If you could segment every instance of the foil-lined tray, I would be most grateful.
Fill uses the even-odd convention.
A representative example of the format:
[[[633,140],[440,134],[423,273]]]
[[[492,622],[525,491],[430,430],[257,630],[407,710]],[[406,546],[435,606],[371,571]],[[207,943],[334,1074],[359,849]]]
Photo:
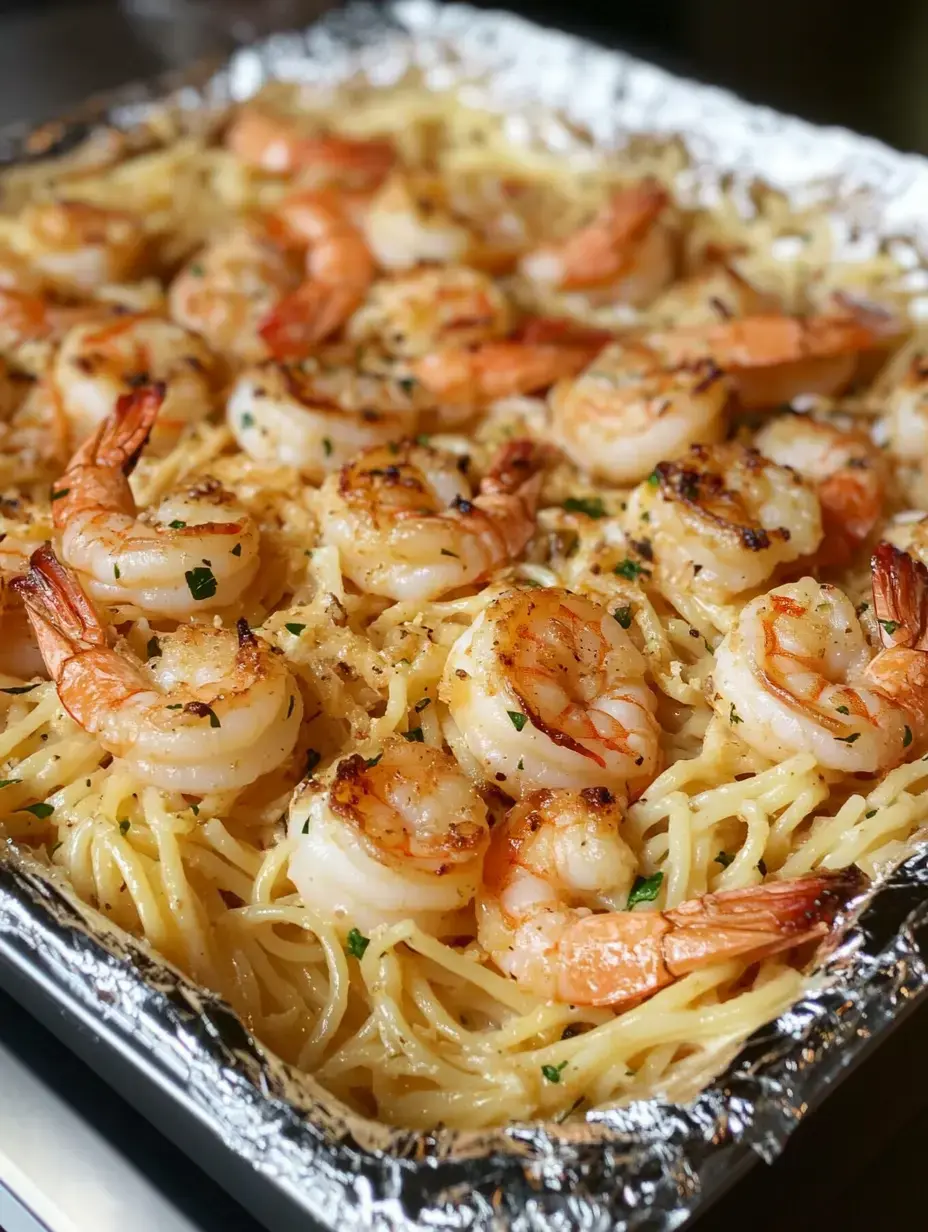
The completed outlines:
[[[752,1038],[722,1076],[688,1105],[649,1100],[588,1114],[584,1122],[519,1124],[481,1133],[399,1131],[359,1117],[307,1077],[267,1053],[226,1006],[83,902],[56,876],[9,847],[0,849],[0,982],[275,1232],[318,1226],[348,1232],[364,1229],[588,1230],[676,1229],[712,1201],[759,1156],[772,1160],[802,1117],[913,1007],[928,985],[928,850],[912,857],[876,887],[845,922],[811,992]],[[711,204],[722,190],[742,194],[747,208],[758,176],[802,206],[827,207],[846,253],[864,256],[890,241],[907,246],[919,263],[928,251],[928,163],[840,130],[822,130],[747,104],[721,91],[675,78],[653,66],[503,14],[420,0],[397,0],[385,7],[357,3],[331,14],[305,33],[279,35],[237,51],[218,73],[199,69],[169,95],[168,105],[192,115],[247,97],[272,77],[331,84],[360,74],[375,85],[399,81],[412,66],[435,89],[458,84],[468,100],[501,111],[514,140],[542,143],[581,163],[593,147],[618,149],[642,134],[683,142],[690,157],[677,186],[683,200]],[[21,128],[0,135],[0,164],[71,150],[103,124],[128,131],[165,103],[164,82],[99,102],[37,135]]]

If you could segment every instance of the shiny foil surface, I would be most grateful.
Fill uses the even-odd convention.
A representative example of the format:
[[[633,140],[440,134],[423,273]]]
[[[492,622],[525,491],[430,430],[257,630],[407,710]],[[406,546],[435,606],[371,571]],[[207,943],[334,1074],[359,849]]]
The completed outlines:
[[[129,1096],[142,1110],[167,1096],[177,1124],[188,1122],[206,1148],[196,1156],[273,1230],[322,1225],[343,1232],[403,1229],[649,1229],[671,1232],[722,1192],[758,1155],[772,1160],[802,1117],[913,1006],[928,984],[928,851],[915,855],[881,882],[845,919],[811,993],[752,1038],[720,1079],[685,1106],[650,1101],[589,1113],[583,1122],[517,1125],[480,1133],[395,1131],[358,1116],[313,1082],[265,1052],[230,1009],[80,901],[57,875],[0,846],[0,982],[29,981],[65,1040],[71,1031],[94,1036],[97,1067],[106,1074],[108,1054],[131,1068]],[[467,100],[502,111],[514,141],[539,142],[581,167],[595,148],[620,148],[632,138],[681,139],[691,158],[676,187],[683,202],[711,204],[723,189],[750,204],[750,187],[758,176],[804,207],[814,203],[829,212],[844,250],[864,256],[889,242],[908,249],[916,266],[928,250],[928,163],[840,130],[823,130],[741,102],[724,92],[677,79],[654,67],[507,15],[416,0],[384,6],[356,5],[337,11],[305,33],[276,35],[256,46],[240,48],[218,73],[199,68],[165,100],[165,83],[135,88],[35,134],[21,128],[0,135],[0,161],[7,164],[72,148],[104,124],[128,130],[166,104],[195,118],[253,93],[272,77],[329,84],[361,74],[375,85],[392,83],[415,66],[431,87],[460,86]]]

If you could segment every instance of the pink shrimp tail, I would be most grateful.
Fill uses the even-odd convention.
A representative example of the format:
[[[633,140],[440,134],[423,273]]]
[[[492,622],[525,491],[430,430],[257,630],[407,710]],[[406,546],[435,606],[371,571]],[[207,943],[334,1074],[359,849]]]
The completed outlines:
[[[28,573],[12,578],[9,586],[23,601],[44,660],[52,678],[58,680],[66,663],[80,649],[106,647],[106,634],[94,608],[73,572],[58,560],[50,544],[45,544],[32,554]]]
[[[928,568],[920,561],[883,540],[877,547],[871,560],[873,603],[883,646],[928,651]]]
[[[68,468],[69,472],[84,466],[120,470],[125,477],[132,473],[147,442],[166,395],[165,383],[156,383],[132,391],[119,397],[114,410],[99,426],[95,433],[77,450]]]

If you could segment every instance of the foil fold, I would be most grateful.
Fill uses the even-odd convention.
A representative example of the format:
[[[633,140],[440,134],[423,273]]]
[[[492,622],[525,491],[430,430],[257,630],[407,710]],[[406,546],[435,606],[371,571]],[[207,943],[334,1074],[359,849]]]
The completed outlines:
[[[268,1054],[217,996],[199,988],[140,941],[118,931],[57,877],[8,845],[0,850],[0,981],[11,972],[33,983],[71,1024],[87,1026],[134,1069],[138,1105],[156,1088],[234,1157],[234,1166],[261,1184],[251,1208],[274,1229],[316,1224],[343,1232],[430,1228],[562,1232],[572,1229],[670,1232],[706,1206],[757,1157],[773,1160],[800,1119],[914,1006],[928,985],[928,850],[914,855],[873,889],[845,921],[811,991],[770,1025],[756,1032],[719,1079],[688,1104],[642,1101],[589,1113],[581,1122],[523,1124],[478,1133],[401,1131],[376,1124],[348,1110],[314,1081]],[[593,148],[619,149],[641,134],[683,142],[691,157],[677,187],[684,200],[712,204],[721,190],[742,192],[746,207],[758,176],[800,205],[820,204],[835,215],[846,246],[859,253],[892,241],[928,253],[928,163],[840,130],[820,130],[635,60],[509,16],[423,0],[400,0],[386,6],[351,4],[303,33],[281,34],[235,52],[218,73],[199,69],[173,90],[166,104],[192,116],[249,96],[271,78],[333,84],[360,75],[376,85],[398,81],[413,67],[430,87],[461,86],[469,100],[503,113],[514,140],[546,143],[580,165]],[[22,128],[0,134],[0,162],[15,163],[71,148],[103,125],[129,131],[166,102],[164,81],[92,105],[37,139]],[[276,1200],[265,1209],[260,1195],[273,1192]]]

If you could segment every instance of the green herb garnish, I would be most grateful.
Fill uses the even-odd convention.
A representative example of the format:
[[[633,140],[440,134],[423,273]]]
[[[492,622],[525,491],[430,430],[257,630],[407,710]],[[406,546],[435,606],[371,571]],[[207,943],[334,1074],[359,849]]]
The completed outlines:
[[[556,1066],[548,1064],[541,1067],[541,1071],[545,1079],[549,1082],[557,1084],[561,1081],[561,1073],[569,1062],[565,1061]]]
[[[637,877],[628,898],[626,909],[630,910],[639,903],[655,901],[659,893],[663,880],[663,872],[659,871],[648,877]]]
[[[200,601],[211,599],[215,596],[217,589],[217,581],[210,568],[206,567],[197,567],[185,572],[185,578],[193,599]]]
[[[602,499],[598,497],[582,498],[569,497],[564,501],[563,506],[565,511],[573,513],[580,513],[592,519],[599,519],[606,516],[606,510]]]
[[[357,959],[361,959],[366,951],[370,943],[370,939],[366,937],[356,928],[352,928],[347,935],[347,949],[350,954]]]
[[[527,721],[527,717],[524,713],[512,711],[507,711],[508,716],[514,727],[518,733],[522,731]]]

